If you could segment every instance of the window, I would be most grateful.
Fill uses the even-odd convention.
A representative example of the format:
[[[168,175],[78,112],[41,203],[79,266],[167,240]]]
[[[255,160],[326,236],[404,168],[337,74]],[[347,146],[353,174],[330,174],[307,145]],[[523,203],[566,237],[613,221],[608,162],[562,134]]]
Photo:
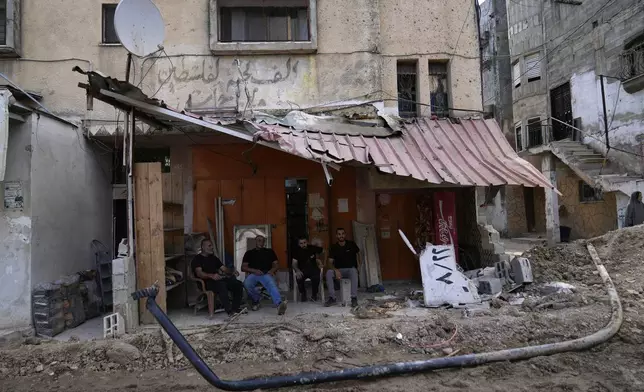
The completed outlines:
[[[20,39],[21,35],[20,28],[20,23],[15,21],[20,21],[20,8],[21,0],[0,0],[0,56],[7,57],[16,57],[20,56],[21,43]]]
[[[540,54],[536,53],[531,55],[526,56],[525,61],[525,72],[527,79],[528,83],[530,82],[537,81],[541,79],[541,71]]]
[[[115,31],[114,24],[114,17],[117,4],[102,4],[102,43],[111,44],[121,44]]]
[[[521,82],[520,62],[518,61],[512,65],[512,75],[513,83],[515,88],[520,86]]]
[[[268,42],[291,41],[309,41],[308,11],[306,7],[222,7],[220,13],[221,26],[220,37],[220,42]]]
[[[448,62],[429,61],[429,68],[430,94],[431,113],[439,117],[447,117],[449,113],[448,76]]]
[[[418,113],[417,108],[417,62],[398,62],[397,67],[397,78],[398,100],[398,109],[400,117],[417,117]]]
[[[644,75],[644,33],[629,42],[624,46],[624,50],[620,55],[620,76],[622,80],[625,91],[631,94],[644,89],[644,80],[640,77]]]
[[[522,127],[521,123],[517,123],[515,126],[516,147],[517,152],[518,151],[522,151],[523,150],[522,137]]]
[[[527,125],[528,137],[528,148],[539,146],[543,144],[542,128],[541,123],[541,119],[538,117],[528,119]]]
[[[601,190],[597,188],[590,186],[583,181],[579,181],[579,190],[580,202],[595,202],[603,200],[603,196]]]
[[[317,0],[209,0],[209,14],[210,48],[213,53],[221,55],[228,55],[266,53],[276,54],[313,53],[317,50]]]
[[[7,39],[7,0],[0,0],[0,45],[6,45]]]

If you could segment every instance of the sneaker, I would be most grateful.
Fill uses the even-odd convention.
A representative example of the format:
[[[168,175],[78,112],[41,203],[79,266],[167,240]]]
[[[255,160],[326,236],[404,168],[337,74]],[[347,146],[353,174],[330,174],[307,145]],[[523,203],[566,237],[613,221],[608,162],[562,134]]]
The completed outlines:
[[[259,308],[259,303],[253,303],[251,306],[251,310],[253,311],[257,311]]]
[[[335,305],[336,303],[336,299],[331,297],[329,297],[329,298],[324,304],[325,307],[329,307]]]
[[[353,297],[351,300],[351,307],[356,308],[354,307],[358,307],[358,301],[356,297]]]
[[[287,303],[284,301],[278,305],[278,315],[284,315],[287,309]]]

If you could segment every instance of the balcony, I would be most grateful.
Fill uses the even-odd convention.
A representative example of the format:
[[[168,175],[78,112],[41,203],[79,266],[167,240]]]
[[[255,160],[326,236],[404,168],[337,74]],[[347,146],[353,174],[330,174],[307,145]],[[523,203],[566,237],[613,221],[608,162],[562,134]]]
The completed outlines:
[[[644,41],[635,46],[624,51],[620,56],[620,75],[625,91],[631,94],[644,89]]]

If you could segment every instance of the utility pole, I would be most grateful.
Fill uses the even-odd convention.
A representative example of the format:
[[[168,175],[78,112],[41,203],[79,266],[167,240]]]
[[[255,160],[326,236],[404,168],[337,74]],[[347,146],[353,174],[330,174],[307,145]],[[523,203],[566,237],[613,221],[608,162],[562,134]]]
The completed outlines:
[[[603,113],[603,117],[605,132],[605,140],[607,151],[606,149],[606,154],[607,156],[610,149],[609,134],[607,114],[605,94],[604,83],[604,75],[600,75],[601,92],[602,98]]]

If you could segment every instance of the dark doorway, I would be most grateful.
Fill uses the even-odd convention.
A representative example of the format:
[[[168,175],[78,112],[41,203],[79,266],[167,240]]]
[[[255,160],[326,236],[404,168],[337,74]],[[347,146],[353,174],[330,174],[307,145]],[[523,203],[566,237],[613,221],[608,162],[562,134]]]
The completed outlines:
[[[524,187],[524,198],[526,218],[527,228],[528,232],[534,232],[536,227],[535,210],[534,206],[535,200],[535,195],[534,188]]]
[[[552,139],[555,141],[563,140],[568,138],[574,140],[575,136],[572,128],[564,124],[573,125],[573,118],[571,100],[570,82],[568,82],[556,88],[551,90],[551,107],[552,117],[557,120],[552,120]]]
[[[288,265],[290,269],[292,262],[292,252],[295,246],[297,246],[299,236],[308,236],[308,226],[307,179],[286,179],[285,183],[287,226],[287,243]]]

